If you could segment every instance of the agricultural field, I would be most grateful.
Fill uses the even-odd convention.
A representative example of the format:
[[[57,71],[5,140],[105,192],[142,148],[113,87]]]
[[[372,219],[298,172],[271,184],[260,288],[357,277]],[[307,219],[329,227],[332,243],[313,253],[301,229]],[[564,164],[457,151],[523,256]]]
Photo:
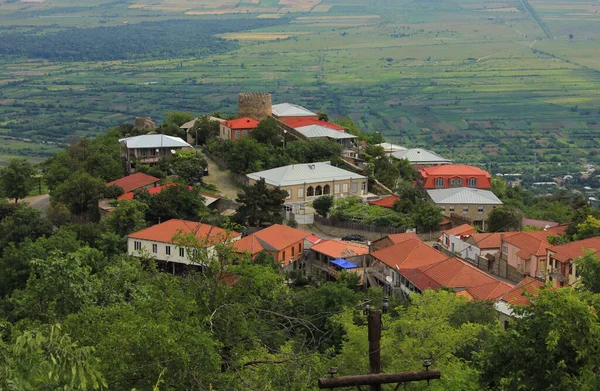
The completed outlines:
[[[330,118],[349,115],[366,132],[381,132],[389,141],[432,149],[458,161],[491,166],[494,172],[537,169],[540,173],[573,173],[584,163],[600,163],[600,61],[600,1],[519,0],[515,1],[473,0],[418,1],[398,0],[177,0],[87,1],[47,0],[39,2],[0,2],[0,38],[18,32],[30,37],[18,49],[44,47],[69,34],[78,34],[94,44],[94,37],[108,30],[115,37],[134,25],[149,42],[132,43],[120,51],[98,45],[101,51],[54,51],[65,58],[42,58],[29,55],[35,51],[0,56],[0,135],[31,139],[32,144],[51,141],[64,144],[74,136],[93,136],[136,116],[149,115],[159,122],[168,111],[179,110],[195,113],[235,112],[239,91],[272,92],[274,102],[293,102],[329,113]],[[174,51],[165,49],[165,43],[151,32],[172,30]],[[206,38],[182,39],[205,30],[215,32]]]

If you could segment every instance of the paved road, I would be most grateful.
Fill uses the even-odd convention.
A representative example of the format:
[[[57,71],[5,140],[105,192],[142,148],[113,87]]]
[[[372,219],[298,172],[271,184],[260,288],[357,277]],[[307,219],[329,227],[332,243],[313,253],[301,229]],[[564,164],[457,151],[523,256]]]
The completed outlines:
[[[22,200],[23,202],[27,202],[30,206],[43,212],[45,214],[50,204],[50,198],[48,194],[38,196],[28,197]]]

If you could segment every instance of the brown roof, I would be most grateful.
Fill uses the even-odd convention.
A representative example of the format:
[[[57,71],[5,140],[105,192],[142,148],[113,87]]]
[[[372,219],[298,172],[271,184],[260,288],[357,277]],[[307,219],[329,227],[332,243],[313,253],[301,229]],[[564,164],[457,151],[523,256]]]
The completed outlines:
[[[455,236],[470,235],[476,233],[476,229],[468,224],[463,224],[461,225],[442,232],[444,233]]]
[[[468,236],[467,240],[481,249],[493,249],[501,247],[501,242],[503,237],[509,237],[515,233],[503,232],[497,232],[495,233],[475,233]]]
[[[179,233],[187,234],[192,232],[196,238],[200,240],[201,244],[205,246],[210,246],[241,236],[236,232],[231,232],[227,233],[224,229],[206,224],[178,219],[172,219],[167,221],[128,235],[128,238],[139,239],[167,243],[173,243],[173,237]]]
[[[448,258],[444,254],[434,249],[418,239],[410,239],[401,243],[393,245],[371,253],[372,257],[384,263],[392,268],[404,268],[402,267],[414,268],[426,265],[430,265],[441,261]]]
[[[237,252],[247,252],[252,255],[256,254],[265,249],[257,238],[253,235],[249,235],[239,240],[234,242],[233,245]]]
[[[369,250],[367,246],[349,242],[336,240],[324,240],[312,246],[311,250],[321,253],[334,258],[344,258],[358,256],[368,254]]]
[[[540,288],[544,287],[544,283],[529,276],[527,276],[514,288],[503,295],[500,299],[501,300],[513,305],[529,305],[531,300],[525,295],[536,295]]]
[[[531,255],[540,256],[545,256],[547,248],[551,245],[545,240],[548,235],[540,234],[535,234],[541,232],[541,231],[535,232],[519,232],[504,238],[504,242],[516,246],[521,250],[515,254],[522,259],[529,259]]]
[[[392,208],[395,202],[399,201],[400,199],[401,198],[395,195],[389,195],[378,200],[370,201],[369,202],[370,205],[378,206],[388,208]]]
[[[404,242],[411,239],[415,239],[420,240],[420,239],[416,233],[412,232],[411,233],[407,233],[391,234],[387,236],[390,240],[392,242],[395,244],[403,243]]]
[[[269,251],[280,251],[303,240],[307,237],[311,235],[311,233],[299,230],[285,225],[276,224],[271,226],[246,237],[239,241],[233,243],[236,248],[240,251],[247,251],[255,254],[263,249]],[[255,251],[257,242],[262,248],[261,250]]]
[[[596,251],[600,250],[600,235],[599,237],[595,237],[564,244],[550,247],[549,250],[555,253],[551,256],[561,262],[565,262],[576,259],[585,255],[583,250],[591,250]]]
[[[114,185],[123,188],[124,193],[130,192],[137,189],[156,183],[160,181],[160,179],[146,174],[144,173],[138,172],[131,175],[113,181],[106,184],[107,187]]]

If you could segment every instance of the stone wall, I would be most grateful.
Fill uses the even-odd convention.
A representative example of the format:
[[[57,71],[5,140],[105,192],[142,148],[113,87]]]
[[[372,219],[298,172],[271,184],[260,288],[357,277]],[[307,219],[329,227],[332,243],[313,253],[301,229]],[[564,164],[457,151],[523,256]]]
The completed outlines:
[[[247,117],[256,119],[260,121],[272,115],[272,98],[270,93],[260,93],[252,92],[250,93],[240,93],[238,96],[238,118]]]

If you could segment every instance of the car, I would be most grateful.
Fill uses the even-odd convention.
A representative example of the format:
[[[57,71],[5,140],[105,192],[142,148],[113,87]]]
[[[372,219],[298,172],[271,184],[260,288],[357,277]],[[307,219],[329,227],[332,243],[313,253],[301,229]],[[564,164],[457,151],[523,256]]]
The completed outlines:
[[[344,241],[359,241],[363,242],[366,241],[365,237],[361,235],[357,234],[351,234],[340,238]]]

